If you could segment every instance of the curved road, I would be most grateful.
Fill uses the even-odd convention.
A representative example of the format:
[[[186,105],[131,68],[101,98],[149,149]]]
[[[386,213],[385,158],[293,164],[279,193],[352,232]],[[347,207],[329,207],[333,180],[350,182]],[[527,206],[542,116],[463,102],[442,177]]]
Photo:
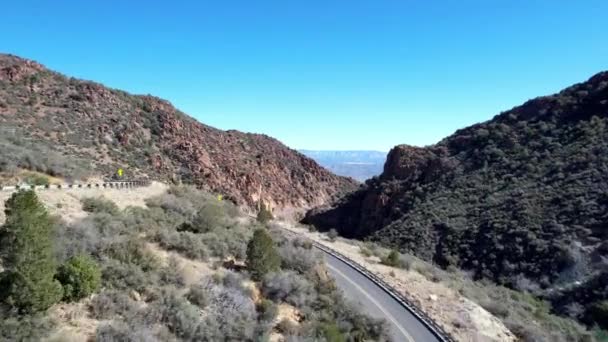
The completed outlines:
[[[397,342],[429,342],[440,341],[423,324],[396,300],[373,282],[359,272],[335,257],[322,251],[330,273],[334,278],[338,286],[350,300],[361,306],[362,310],[371,316],[377,318],[383,318],[390,324],[392,341]]]

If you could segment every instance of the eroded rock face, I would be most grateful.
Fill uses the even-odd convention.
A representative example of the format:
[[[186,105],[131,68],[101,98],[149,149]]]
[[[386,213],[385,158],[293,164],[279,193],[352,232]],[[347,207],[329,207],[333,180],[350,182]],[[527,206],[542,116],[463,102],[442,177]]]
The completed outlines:
[[[443,148],[425,148],[406,145],[398,145],[389,152],[382,176],[383,180],[392,178],[404,181],[408,181],[427,182],[432,181],[453,170],[457,165],[457,161],[447,157],[448,153],[447,149]]]
[[[118,166],[124,168],[129,177],[147,176],[161,180],[190,182],[208,190],[223,194],[225,198],[252,209],[262,202],[279,211],[285,210],[292,212],[323,204],[343,193],[358,187],[354,180],[333,175],[310,159],[265,135],[219,130],[205,125],[182,113],[166,101],[152,96],[136,96],[92,82],[70,79],[46,69],[38,63],[7,55],[0,55],[0,125],[18,127],[18,133],[29,139],[41,139],[54,150],[69,156],[76,153],[91,161],[94,169],[102,175],[112,175]]]

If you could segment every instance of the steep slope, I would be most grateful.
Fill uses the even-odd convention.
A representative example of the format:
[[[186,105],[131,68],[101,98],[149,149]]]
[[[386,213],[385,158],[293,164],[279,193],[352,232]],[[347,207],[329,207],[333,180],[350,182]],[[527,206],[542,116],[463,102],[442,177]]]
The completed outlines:
[[[604,72],[552,96],[538,98],[497,116],[489,121],[463,129],[433,146],[421,148],[402,145],[394,148],[388,155],[383,174],[330,208],[312,210],[304,220],[325,228],[336,227],[344,236],[371,239],[401,250],[411,252],[444,267],[455,266],[470,270],[479,278],[489,278],[499,283],[522,289],[535,290],[551,299],[565,311],[574,301],[587,307],[608,297],[605,273],[608,266],[608,74]],[[585,288],[589,282],[604,284],[579,300],[566,292]],[[588,310],[581,314],[590,321],[592,313]]]
[[[125,177],[138,177],[144,175],[157,179],[192,182],[208,190],[221,193],[238,204],[255,207],[260,200],[280,209],[304,208],[324,203],[334,196],[355,188],[355,181],[333,175],[303,155],[264,135],[219,130],[200,123],[177,110],[169,102],[150,96],[134,96],[122,91],[110,89],[96,83],[69,78],[47,69],[38,63],[9,55],[0,55],[0,127],[2,131],[0,159],[0,171],[6,171],[16,167],[24,167],[59,175],[78,177],[89,174],[106,177],[112,175],[120,167],[125,169]]]

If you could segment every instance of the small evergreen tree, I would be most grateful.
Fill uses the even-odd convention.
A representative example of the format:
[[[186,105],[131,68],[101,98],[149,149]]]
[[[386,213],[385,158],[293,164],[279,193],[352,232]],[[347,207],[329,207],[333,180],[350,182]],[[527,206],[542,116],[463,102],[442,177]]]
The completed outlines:
[[[6,202],[5,208],[6,222],[0,229],[0,252],[5,270],[0,276],[0,298],[9,305],[23,312],[35,312],[45,310],[62,298],[62,287],[54,278],[56,270],[56,264],[53,248],[53,233],[54,223],[33,190],[14,193]]]
[[[86,255],[79,255],[72,258],[59,268],[57,275],[57,278],[63,287],[64,295],[64,300],[69,301],[77,300],[88,296],[95,292],[99,287],[101,282],[101,272],[96,262],[90,257]]]
[[[247,251],[247,258],[246,262],[253,279],[257,281],[261,280],[267,273],[278,270],[281,262],[280,257],[275,247],[272,239],[265,229],[257,229],[248,244]]]

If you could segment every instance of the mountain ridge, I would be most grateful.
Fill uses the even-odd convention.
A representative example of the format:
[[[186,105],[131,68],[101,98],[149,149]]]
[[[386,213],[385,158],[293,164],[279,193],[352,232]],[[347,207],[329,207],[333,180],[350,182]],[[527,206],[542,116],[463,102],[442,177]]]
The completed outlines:
[[[321,204],[338,195],[357,188],[353,180],[333,175],[310,159],[267,135],[241,132],[234,130],[223,131],[204,124],[176,109],[170,102],[151,95],[132,95],[124,91],[108,88],[98,83],[67,77],[47,69],[42,64],[12,55],[0,54],[0,123],[4,129],[12,130],[14,139],[3,143],[13,149],[20,143],[34,144],[36,149],[64,158],[69,169],[77,162],[94,174],[105,177],[112,175],[121,166],[130,177],[146,175],[156,179],[191,182],[204,189],[224,194],[225,198],[254,209],[262,202],[281,211],[291,212]],[[32,166],[29,160],[10,160],[14,167]]]
[[[554,303],[557,311],[566,313],[568,306],[577,304],[586,308],[579,318],[590,324],[599,324],[590,308],[608,299],[608,292],[593,290],[599,284],[606,286],[608,267],[608,136],[608,72],[601,72],[556,94],[530,100],[522,105],[501,113],[490,120],[461,129],[438,143],[427,147],[397,146],[390,151],[382,175],[367,181],[363,187],[329,207],[315,209],[309,212],[304,221],[325,229],[334,228],[347,237],[370,239],[405,252],[410,252],[445,268],[458,267],[471,271],[476,278],[487,278],[504,285],[536,293]],[[588,295],[575,297],[560,289],[573,285]]]

